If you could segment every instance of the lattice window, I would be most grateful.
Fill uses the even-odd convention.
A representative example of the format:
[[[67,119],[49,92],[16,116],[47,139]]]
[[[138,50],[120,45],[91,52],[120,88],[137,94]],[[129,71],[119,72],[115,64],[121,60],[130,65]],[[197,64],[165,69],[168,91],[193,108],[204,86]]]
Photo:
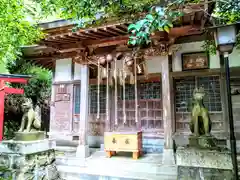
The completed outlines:
[[[134,100],[135,98],[135,85],[127,84],[125,86],[125,100]],[[117,89],[119,90],[118,93],[119,95],[118,96],[119,100],[123,100],[123,88],[122,86]]]
[[[174,82],[176,82],[176,112],[189,112],[191,111],[192,103],[192,99],[193,91],[195,87],[203,87],[206,93],[205,97],[204,98],[204,104],[209,111],[212,112],[222,111],[221,101],[219,77],[217,76],[212,76],[208,77],[190,77],[182,79],[178,79]]]
[[[206,96],[204,98],[204,104],[209,111],[212,112],[222,111],[221,95],[220,92],[220,84],[219,77],[217,76],[212,76],[210,77],[206,77],[208,78],[203,77],[199,77],[198,80],[198,86],[202,86],[204,88],[206,92]]]
[[[98,86],[96,85],[90,85],[89,88],[89,104],[90,108],[89,109],[91,114],[96,114],[98,109],[98,100],[97,102],[98,94]],[[99,96],[100,100],[99,103],[100,109],[100,113],[105,113],[106,111],[106,86],[104,85],[100,85],[100,92]]]
[[[142,83],[138,83],[138,106],[139,104],[138,111],[139,109],[138,117],[141,127],[143,130],[156,129],[160,129],[163,127],[162,118],[162,110],[161,89],[161,82],[146,82]],[[126,122],[127,126],[132,127],[132,128],[137,125],[135,122],[135,91],[134,86],[136,85],[126,85],[125,92],[125,101],[123,101],[123,94],[122,87],[120,88],[118,107],[118,115],[121,125],[123,122],[123,103],[125,103],[126,109],[125,108],[126,114]]]
[[[146,83],[141,83],[139,89],[139,95],[140,99],[160,99],[161,97],[161,83],[159,82],[148,82]]]
[[[74,84],[74,95],[73,99],[74,105],[74,114],[80,114],[80,84],[76,84],[75,86]]]
[[[138,95],[138,99],[160,99],[161,97],[161,83],[159,82],[147,82],[145,83],[139,83],[137,86]],[[135,98],[135,85],[126,84],[125,87],[125,100],[134,100]],[[120,89],[119,87],[120,92],[119,93],[120,99],[123,100],[123,90],[122,85]]]

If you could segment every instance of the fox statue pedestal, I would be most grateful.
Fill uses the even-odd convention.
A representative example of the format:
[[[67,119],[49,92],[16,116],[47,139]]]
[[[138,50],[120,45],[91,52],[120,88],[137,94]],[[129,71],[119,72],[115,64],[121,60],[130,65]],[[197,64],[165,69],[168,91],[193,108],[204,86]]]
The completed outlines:
[[[16,132],[15,133],[14,132],[15,136],[14,140],[19,141],[31,141],[44,140],[46,136],[44,131],[34,131],[32,132]]]
[[[215,150],[201,149],[189,147],[179,147],[176,152],[176,161],[178,168],[178,176],[177,180],[213,180],[211,179],[218,180],[233,180],[233,174],[232,170],[233,168],[232,164],[231,155],[229,151],[227,150]]]
[[[55,148],[55,141],[46,139],[45,140],[31,141],[16,141],[12,140],[6,141],[2,141],[0,145],[0,169],[1,175],[5,179],[10,177],[15,180],[32,180],[36,179],[47,180],[56,180],[60,179],[58,172],[56,168],[54,146]]]

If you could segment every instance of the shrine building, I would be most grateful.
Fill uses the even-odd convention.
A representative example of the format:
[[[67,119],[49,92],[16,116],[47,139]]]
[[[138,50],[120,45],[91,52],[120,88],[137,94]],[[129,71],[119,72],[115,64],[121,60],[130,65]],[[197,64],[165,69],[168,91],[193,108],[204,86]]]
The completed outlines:
[[[212,122],[212,134],[218,138],[219,142],[226,143],[228,128],[224,88],[225,84],[218,52],[214,56],[204,49],[205,40],[209,37],[204,28],[212,24],[201,9],[203,5],[199,4],[193,11],[185,14],[181,19],[181,23],[175,24],[169,33],[163,32],[157,32],[151,36],[152,45],[141,49],[137,57],[131,72],[133,76],[128,78],[121,84],[121,74],[124,70],[125,59],[131,57],[132,49],[127,45],[128,39],[128,26],[132,22],[122,21],[111,21],[94,26],[72,32],[74,25],[70,20],[62,20],[40,24],[47,36],[38,45],[24,47],[24,57],[30,61],[53,71],[53,77],[51,103],[51,112],[49,137],[57,139],[76,142],[85,148],[91,147],[104,148],[104,132],[142,132],[142,145],[144,153],[163,153],[166,158],[170,159],[174,152],[175,145],[187,143],[187,137],[190,133],[189,126],[192,95],[194,87],[203,87],[206,93],[204,103],[209,111]],[[239,50],[235,49],[230,56],[232,95],[236,135],[240,130],[239,122],[240,94],[240,55]],[[87,157],[87,153],[81,156]]]

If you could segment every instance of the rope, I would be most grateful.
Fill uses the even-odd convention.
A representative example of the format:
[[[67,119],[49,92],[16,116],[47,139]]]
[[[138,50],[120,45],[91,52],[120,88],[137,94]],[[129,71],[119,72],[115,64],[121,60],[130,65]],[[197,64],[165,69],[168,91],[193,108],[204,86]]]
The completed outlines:
[[[138,96],[137,92],[138,94],[137,87],[137,65],[136,58],[134,55],[134,71],[135,77],[134,75],[135,87],[135,121],[137,124],[138,120]]]
[[[98,58],[98,78],[97,82],[98,80],[97,85],[98,85],[97,90],[97,119],[101,118],[100,117],[100,63]]]
[[[119,124],[118,123],[118,119],[117,108],[117,97],[118,99],[117,94],[117,68],[116,57],[114,62],[115,68],[114,74],[115,82],[115,125]]]
[[[107,83],[106,88],[106,120],[108,123],[109,119],[109,64],[107,61],[107,68],[106,66],[107,70],[107,82],[106,85]]]
[[[125,125],[126,123],[126,112],[125,97],[125,75],[126,73],[124,69],[125,63],[124,65],[124,60],[123,60],[122,64],[123,68],[122,66],[123,70],[122,69],[123,73],[122,76],[123,74],[123,121]]]

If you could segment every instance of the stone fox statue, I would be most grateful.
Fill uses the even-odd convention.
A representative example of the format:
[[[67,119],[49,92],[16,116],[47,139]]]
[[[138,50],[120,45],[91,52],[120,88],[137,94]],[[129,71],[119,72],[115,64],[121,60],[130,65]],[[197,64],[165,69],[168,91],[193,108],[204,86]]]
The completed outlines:
[[[22,109],[24,114],[23,113],[21,124],[19,131],[20,132],[28,132],[33,131],[40,130],[41,126],[41,122],[40,107],[38,106],[37,105],[34,111],[33,106],[33,104],[31,99],[26,99],[24,103],[21,106]]]
[[[193,134],[197,136],[204,135],[210,135],[211,127],[211,122],[209,116],[208,110],[204,107],[203,100],[203,98],[205,95],[204,89],[202,87],[200,88],[195,88],[194,92],[193,90],[193,95],[194,103],[192,111],[192,118],[190,122],[190,129]]]

